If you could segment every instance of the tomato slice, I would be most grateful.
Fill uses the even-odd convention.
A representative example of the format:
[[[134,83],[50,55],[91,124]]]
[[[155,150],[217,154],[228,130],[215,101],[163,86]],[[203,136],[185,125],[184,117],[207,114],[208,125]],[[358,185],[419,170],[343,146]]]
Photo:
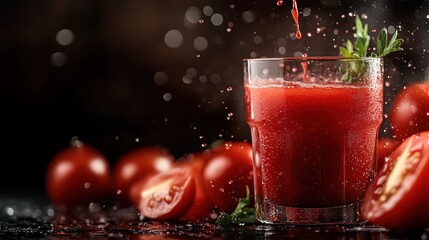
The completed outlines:
[[[157,220],[164,220],[177,218],[187,211],[191,205],[195,196],[195,182],[192,175],[188,169],[180,168],[175,168],[170,171],[159,173],[148,179],[143,179],[144,183],[137,182],[132,188],[130,193],[132,200],[135,204],[138,210],[146,217]]]
[[[368,188],[362,206],[362,216],[373,223],[389,229],[398,230],[403,230],[420,229],[429,226],[429,130],[410,136],[391,154],[390,159],[376,176]]]

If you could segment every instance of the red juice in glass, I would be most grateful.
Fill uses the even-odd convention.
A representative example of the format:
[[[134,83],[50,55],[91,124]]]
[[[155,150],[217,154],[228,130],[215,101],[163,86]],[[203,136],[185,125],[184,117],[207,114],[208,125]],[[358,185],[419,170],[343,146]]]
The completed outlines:
[[[372,58],[355,60],[325,57],[325,58],[259,59],[245,60],[245,98],[247,121],[251,129],[254,158],[255,188],[257,215],[259,220],[269,223],[312,224],[330,224],[353,223],[358,221],[358,207],[367,186],[373,178],[375,165],[377,136],[382,119],[383,96],[382,91],[383,74],[382,59]],[[361,73],[349,73],[350,79],[346,76],[348,67],[352,72],[357,63],[362,65]]]

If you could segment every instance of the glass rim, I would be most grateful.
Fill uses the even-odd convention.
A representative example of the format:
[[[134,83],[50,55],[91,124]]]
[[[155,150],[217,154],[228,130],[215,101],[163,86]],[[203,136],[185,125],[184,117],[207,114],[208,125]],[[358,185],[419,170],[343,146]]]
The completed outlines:
[[[355,58],[351,57],[335,56],[304,56],[302,57],[267,57],[249,58],[245,58],[244,57],[243,62],[256,61],[318,61],[327,61],[348,60],[368,60],[366,61],[373,60],[379,60],[383,58],[379,57],[361,57]]]

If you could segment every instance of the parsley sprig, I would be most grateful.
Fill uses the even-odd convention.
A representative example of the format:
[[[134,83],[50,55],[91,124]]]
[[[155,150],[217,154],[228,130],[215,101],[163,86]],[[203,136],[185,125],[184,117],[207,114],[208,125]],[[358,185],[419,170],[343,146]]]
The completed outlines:
[[[363,25],[358,15],[356,15],[356,21],[355,19],[356,29],[356,37],[354,45],[351,40],[347,40],[345,47],[339,47],[340,52],[343,57],[352,58],[360,58],[368,56],[368,48],[370,44],[371,37],[368,33],[368,24]],[[405,40],[398,38],[398,34],[397,29],[389,41],[388,36],[388,32],[386,28],[382,28],[378,35],[376,45],[376,52],[371,52],[370,57],[376,57],[381,58],[391,53],[403,50],[401,46]],[[354,61],[350,62],[348,67],[342,67],[341,70],[342,77],[342,81],[348,83],[354,82],[362,76],[367,65],[362,61]]]
[[[223,228],[227,228],[238,224],[248,224],[253,223],[256,221],[255,210],[253,206],[251,206],[250,193],[249,187],[247,185],[246,188],[246,197],[240,199],[234,211],[230,214],[224,213],[226,212],[221,212],[219,216],[216,221],[217,225]]]

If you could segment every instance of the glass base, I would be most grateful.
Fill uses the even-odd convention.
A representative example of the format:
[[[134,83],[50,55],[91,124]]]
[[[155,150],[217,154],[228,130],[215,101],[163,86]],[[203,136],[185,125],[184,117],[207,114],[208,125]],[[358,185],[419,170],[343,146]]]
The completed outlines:
[[[259,221],[264,223],[271,224],[303,225],[359,225],[364,223],[365,221],[359,217],[359,210],[360,202],[344,205],[332,207],[314,208],[309,208],[289,207],[273,204],[266,200],[262,202],[257,200],[256,203],[256,216]]]

